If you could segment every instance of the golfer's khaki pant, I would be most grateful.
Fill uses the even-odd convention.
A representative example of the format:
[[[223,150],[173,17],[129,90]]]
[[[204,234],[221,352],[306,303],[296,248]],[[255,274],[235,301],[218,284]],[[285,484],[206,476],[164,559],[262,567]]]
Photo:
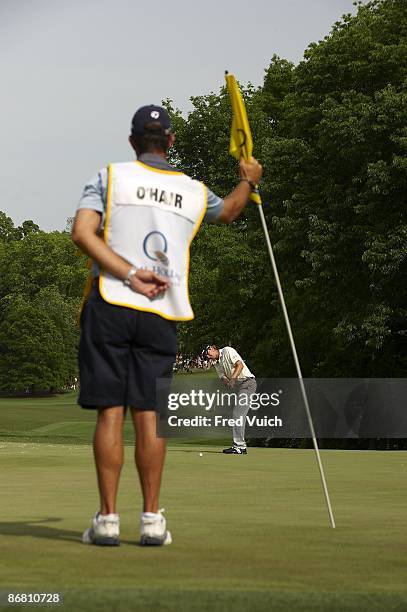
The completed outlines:
[[[233,426],[233,446],[238,447],[243,449],[246,448],[245,435],[246,416],[250,408],[250,399],[252,394],[256,392],[256,380],[253,378],[247,378],[237,383],[236,392],[239,399],[233,409],[233,419],[242,418],[243,424]]]

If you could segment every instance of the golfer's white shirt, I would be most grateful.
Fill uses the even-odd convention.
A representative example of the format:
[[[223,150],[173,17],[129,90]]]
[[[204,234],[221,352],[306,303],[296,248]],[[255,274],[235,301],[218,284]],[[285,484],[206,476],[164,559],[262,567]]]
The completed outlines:
[[[236,350],[231,347],[227,346],[219,350],[219,357],[218,361],[214,365],[214,366],[220,378],[223,376],[227,376],[229,379],[232,375],[236,364],[239,360],[244,364],[241,372],[237,379],[254,378],[254,376],[247,366],[242,358]]]

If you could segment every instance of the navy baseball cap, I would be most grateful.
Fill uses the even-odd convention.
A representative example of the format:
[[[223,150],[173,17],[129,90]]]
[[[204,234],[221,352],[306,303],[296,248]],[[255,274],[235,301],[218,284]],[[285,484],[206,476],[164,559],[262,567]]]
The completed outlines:
[[[171,126],[170,118],[167,111],[161,107],[152,105],[142,107],[137,110],[132,119],[131,130],[132,134],[157,133],[169,134]],[[146,128],[146,125],[152,122],[160,124],[161,128]]]

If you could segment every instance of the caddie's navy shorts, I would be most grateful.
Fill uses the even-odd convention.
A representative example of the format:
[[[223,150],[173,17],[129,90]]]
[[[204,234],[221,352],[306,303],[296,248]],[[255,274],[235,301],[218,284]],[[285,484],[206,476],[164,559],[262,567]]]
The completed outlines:
[[[81,315],[81,335],[78,355],[80,375],[80,391],[78,402],[83,408],[96,408],[114,406],[128,406],[143,410],[158,410],[156,398],[156,378],[163,378],[171,380],[177,349],[176,323],[165,319],[158,315],[108,303],[100,296],[97,280],[95,280],[91,293]]]

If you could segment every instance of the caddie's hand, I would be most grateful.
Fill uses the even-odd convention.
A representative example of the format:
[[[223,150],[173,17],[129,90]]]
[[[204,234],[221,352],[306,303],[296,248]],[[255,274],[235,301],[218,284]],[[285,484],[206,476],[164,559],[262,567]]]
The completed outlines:
[[[165,278],[151,271],[138,269],[136,274],[132,275],[130,281],[130,285],[132,290],[142,294],[151,299],[153,299],[167,290],[172,284]]]
[[[242,157],[240,159],[240,178],[248,180],[255,184],[259,183],[261,179],[263,170],[262,166],[254,157],[250,157],[247,161]]]

